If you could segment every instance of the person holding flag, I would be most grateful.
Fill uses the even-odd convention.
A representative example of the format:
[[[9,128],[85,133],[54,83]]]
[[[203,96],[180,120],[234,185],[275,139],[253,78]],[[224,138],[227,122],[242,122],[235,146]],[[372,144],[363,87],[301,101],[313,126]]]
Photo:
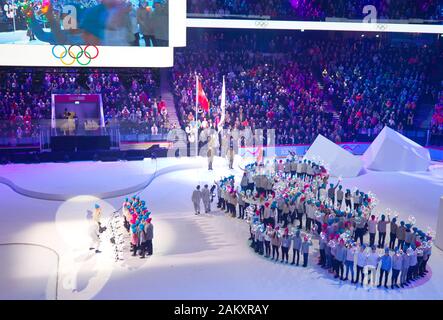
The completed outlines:
[[[220,120],[217,125],[218,133],[220,133],[223,128],[225,120],[226,99],[226,93],[225,78],[223,75],[223,81],[221,97],[221,115]]]
[[[201,83],[197,74],[195,74],[196,78],[196,90],[195,121],[195,135],[196,133],[195,139],[196,147],[195,145],[196,156],[198,156],[198,115],[199,105],[205,112],[209,112],[209,101],[204,91]]]

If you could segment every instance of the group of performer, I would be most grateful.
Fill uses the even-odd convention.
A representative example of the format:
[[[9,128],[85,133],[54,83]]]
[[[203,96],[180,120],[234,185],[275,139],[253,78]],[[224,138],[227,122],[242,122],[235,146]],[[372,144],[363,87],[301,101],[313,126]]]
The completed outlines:
[[[396,288],[408,286],[414,281],[425,276],[427,272],[426,266],[431,255],[433,235],[429,232],[425,233],[415,225],[415,218],[407,223],[382,212],[376,213],[377,199],[373,194],[360,191],[343,190],[340,179],[336,184],[328,183],[329,175],[324,166],[309,160],[300,160],[293,154],[286,159],[263,163],[256,162],[246,166],[239,186],[236,186],[234,176],[227,177],[216,182],[218,201],[217,207],[237,218],[247,220],[250,224],[250,235],[251,245],[257,253],[273,260],[278,261],[281,250],[281,263],[289,263],[289,253],[292,247],[292,264],[299,265],[300,253],[304,256],[303,267],[308,266],[309,247],[313,245],[313,238],[318,241],[319,260],[318,265],[334,274],[335,278],[364,286],[366,276],[368,284],[375,285],[377,272],[379,276],[378,286]],[[389,242],[385,241],[389,226]]]
[[[152,223],[151,212],[146,207],[146,202],[135,195],[130,198],[126,198],[122,205],[123,225],[129,235],[130,241],[130,249],[134,256],[138,254],[142,259],[153,254],[153,246],[152,242],[154,235],[154,227]],[[103,225],[101,220],[102,216],[102,210],[99,204],[95,204],[95,207],[90,218],[90,238],[91,236],[90,250],[95,250],[95,253],[102,253],[99,249],[101,243],[100,234],[106,231],[107,227]]]
[[[154,228],[152,223],[151,212],[147,209],[145,200],[140,200],[139,196],[134,195],[132,198],[126,198],[122,206],[124,221],[124,225],[127,231],[130,235],[131,243],[131,250],[136,257],[137,252],[142,260],[147,255],[149,256],[153,254],[153,246],[152,242],[154,235]]]

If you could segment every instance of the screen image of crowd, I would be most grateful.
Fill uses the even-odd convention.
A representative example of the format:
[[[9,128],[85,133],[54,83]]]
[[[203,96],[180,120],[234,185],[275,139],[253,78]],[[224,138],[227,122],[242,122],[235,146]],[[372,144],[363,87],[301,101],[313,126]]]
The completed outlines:
[[[24,37],[20,38],[23,44],[25,38],[30,43],[36,40],[44,44],[77,45],[134,46],[168,46],[168,17],[169,13],[168,0],[144,0],[140,1],[130,0],[28,0],[20,1],[2,0],[0,11],[0,44],[14,43],[19,39],[10,32],[22,31]]]
[[[207,31],[190,32],[188,47],[175,50],[175,65],[166,81],[174,98],[168,102],[170,108],[174,104],[181,129],[188,129],[194,125],[195,113],[195,71],[199,75],[210,106],[209,111],[199,114],[198,121],[200,128],[216,128],[221,119],[220,98],[223,75],[226,75],[227,105],[224,125],[225,129],[276,129],[276,144],[311,144],[319,133],[335,142],[371,142],[386,125],[407,136],[414,131],[430,132],[430,145],[442,145],[443,119],[442,55],[441,44],[433,40],[425,44],[399,43],[384,37],[318,37],[314,35],[298,36],[274,33],[265,34],[253,32],[235,33]],[[169,121],[168,108],[160,93],[160,70],[138,69],[11,69],[5,68],[0,71],[0,97],[1,137],[39,136],[38,119],[50,119],[52,93],[101,93],[103,97],[104,117],[107,125],[119,121],[121,133],[166,133],[177,124]]]
[[[193,14],[201,14],[225,16],[233,15],[244,17],[265,17],[268,19],[310,21],[324,21],[328,18],[342,18],[354,20],[363,20],[365,14],[362,9],[368,5],[374,6],[377,11],[377,19],[396,21],[394,20],[405,20],[414,19],[433,20],[437,23],[441,23],[443,19],[443,4],[437,0],[414,0],[410,1],[398,0],[338,0],[334,1],[322,0],[202,0],[188,0],[188,13]]]
[[[91,70],[87,72],[80,69],[34,69],[12,70],[8,68],[0,70],[1,85],[0,90],[0,137],[11,138],[38,137],[41,124],[48,122],[51,117],[51,94],[90,94],[101,93],[103,100],[104,115],[106,127],[118,122],[122,134],[156,134],[168,132],[170,128],[169,119],[165,103],[159,94],[158,81],[158,72],[147,69],[135,72],[131,69],[109,70]]]

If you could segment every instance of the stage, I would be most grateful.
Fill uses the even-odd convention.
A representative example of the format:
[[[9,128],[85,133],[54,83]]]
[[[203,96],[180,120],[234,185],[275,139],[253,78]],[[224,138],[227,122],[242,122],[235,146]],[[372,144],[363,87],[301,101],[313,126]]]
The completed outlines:
[[[307,269],[273,262],[257,255],[248,246],[249,227],[246,222],[226,216],[218,210],[211,214],[194,215],[190,195],[197,184],[210,184],[221,177],[232,174],[240,177],[242,172],[239,168],[241,158],[236,158],[233,170],[228,170],[226,159],[215,158],[214,171],[207,171],[207,161],[203,158],[162,158],[128,162],[81,162],[62,164],[8,165],[0,166],[0,200],[2,204],[0,219],[0,243],[20,243],[37,244],[44,247],[24,245],[0,246],[1,286],[14,289],[2,290],[0,299],[121,299],[365,299],[373,300],[430,299],[443,299],[443,252],[434,247],[429,264],[431,271],[427,277],[404,289],[389,290],[372,288],[368,289],[335,280],[331,274],[316,266],[318,246],[316,242]],[[409,215],[415,216],[419,227],[436,229],[439,199],[443,192],[443,166],[434,163],[430,171],[413,173],[388,173],[369,171],[358,177],[343,180],[344,188],[357,188],[375,193],[380,201],[378,210],[389,208],[400,212],[400,219],[407,220]],[[154,255],[143,260],[126,254],[123,262],[114,262],[111,245],[103,240],[100,255],[89,251],[86,215],[96,202],[102,206],[105,219],[120,208],[125,197],[138,191],[152,213],[154,228]]]

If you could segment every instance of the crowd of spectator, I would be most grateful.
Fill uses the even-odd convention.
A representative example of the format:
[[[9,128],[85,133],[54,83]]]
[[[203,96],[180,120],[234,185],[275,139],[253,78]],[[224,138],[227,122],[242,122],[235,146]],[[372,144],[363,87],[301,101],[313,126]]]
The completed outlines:
[[[435,106],[434,111],[431,122],[431,144],[436,145],[443,145],[443,89],[439,92],[438,99],[438,100]],[[442,88],[443,86],[443,81],[442,83]]]
[[[362,9],[367,5],[372,5],[377,8],[377,18],[394,20],[403,19],[414,19],[441,20],[443,16],[443,4],[436,0],[416,0],[412,1],[396,0],[338,0],[334,1],[324,0],[203,0],[188,0],[188,13],[254,16],[265,16],[274,19],[302,20],[313,21],[324,21],[326,17],[331,17],[353,19],[362,19],[366,15]]]
[[[375,38],[318,40],[306,38],[298,39],[286,36],[266,41],[268,47],[261,50],[254,49],[262,46],[255,36],[242,35],[237,38],[226,40],[220,45],[220,40],[225,36],[202,34],[200,40],[209,44],[181,49],[176,56],[173,79],[177,110],[183,126],[189,126],[194,119],[195,71],[199,76],[211,106],[210,112],[201,114],[198,119],[206,126],[215,126],[221,119],[220,100],[222,76],[226,75],[227,101],[225,128],[248,128],[276,129],[278,144],[292,144],[311,143],[317,135],[321,134],[336,142],[349,141],[369,141],[386,125],[400,132],[413,127],[417,106],[423,97],[436,97],[437,90],[428,78],[436,56],[433,46],[394,45]]]
[[[168,132],[169,127],[169,120],[165,103],[162,99],[162,97],[157,95],[158,87],[158,80],[154,79],[153,75],[150,70],[142,71],[131,72],[131,76],[125,82],[120,78],[123,76],[116,73],[103,74],[98,72],[89,74],[86,83],[89,93],[101,93],[103,98],[103,102],[105,122],[110,124],[115,123],[119,123],[121,134],[155,134]]]
[[[229,15],[235,15],[262,16],[274,18],[287,17],[308,19],[309,20],[317,20],[321,19],[321,13],[315,1],[301,0],[296,3],[291,4],[291,1],[270,0],[266,1],[230,0],[208,0],[204,1],[194,0],[188,0],[188,13],[212,14]]]
[[[57,69],[49,70],[31,69],[18,71],[7,68],[0,71],[0,136],[9,138],[38,137],[42,123],[48,123],[51,116],[51,94],[73,94],[102,93],[104,115],[106,124],[119,123],[121,134],[155,134],[167,132],[169,125],[168,116],[165,103],[158,94],[159,76],[149,69],[120,71],[112,70],[90,70],[86,73],[75,69]]]
[[[46,117],[50,118],[50,101],[46,94],[39,93],[35,93],[33,89],[33,76],[31,72],[18,73],[0,72],[0,131],[2,137],[16,138],[37,136],[39,133],[37,124],[38,120]]]
[[[417,110],[425,104],[436,105],[431,130],[432,136],[441,136],[443,128],[443,94],[435,78],[442,79],[438,72],[438,45],[397,43],[381,38],[321,38],[308,35],[303,37],[287,33],[268,33],[266,37],[253,32],[231,33],[213,31],[196,33],[186,48],[176,49],[175,65],[172,71],[172,85],[177,113],[181,126],[185,129],[193,124],[195,113],[195,71],[198,75],[210,103],[210,111],[199,113],[198,119],[202,127],[216,127],[221,119],[220,99],[223,75],[226,79],[227,98],[224,128],[275,129],[277,144],[310,144],[319,133],[336,142],[371,141],[386,124],[401,133],[417,128]],[[41,120],[48,122],[51,117],[51,94],[102,93],[104,116],[107,125],[119,124],[121,135],[166,133],[171,127],[165,103],[159,95],[159,72],[151,69],[48,69],[40,68],[18,69],[0,68],[0,136],[9,138],[38,137]]]
[[[397,0],[339,0],[335,1],[319,0],[314,0],[324,12],[327,17],[338,17],[352,19],[360,19],[364,16],[363,9],[365,5],[373,5],[377,10],[377,18],[380,19],[396,20],[409,19],[416,19],[437,20],[442,18],[442,13],[443,7],[440,1],[434,0],[415,0],[411,1]],[[298,2],[297,0],[293,0],[290,2]]]

